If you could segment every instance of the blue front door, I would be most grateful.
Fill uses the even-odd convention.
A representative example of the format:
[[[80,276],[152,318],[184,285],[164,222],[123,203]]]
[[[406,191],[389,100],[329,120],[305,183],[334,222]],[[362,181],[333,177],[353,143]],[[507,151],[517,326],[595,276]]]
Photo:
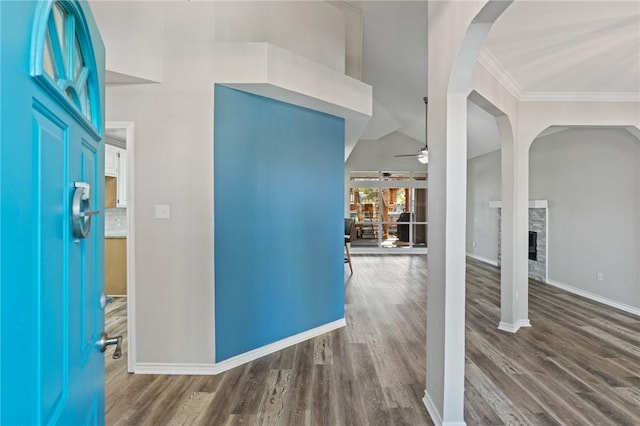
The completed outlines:
[[[77,1],[0,1],[0,186],[1,190],[0,219],[0,424],[5,425],[74,424],[104,424],[104,356],[96,344],[103,331],[104,229],[104,149],[101,139],[103,128],[104,48],[88,5]]]

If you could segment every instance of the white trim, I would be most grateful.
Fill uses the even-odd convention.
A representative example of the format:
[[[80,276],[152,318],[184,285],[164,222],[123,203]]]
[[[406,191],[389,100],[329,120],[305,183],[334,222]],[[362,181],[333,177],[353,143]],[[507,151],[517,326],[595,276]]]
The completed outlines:
[[[223,361],[219,363],[207,364],[209,363],[137,363],[135,367],[135,373],[140,374],[192,375],[215,375],[270,354],[326,333],[346,326],[346,320],[343,318],[278,341]]]
[[[441,416],[432,400],[428,393],[426,389],[423,400],[422,400],[425,407],[435,426],[442,426],[443,422]]]
[[[435,426],[466,426],[466,422],[462,421],[463,422],[443,422],[443,421],[435,405],[425,389],[425,395],[422,401],[427,410],[428,413]]]
[[[136,374],[176,375],[215,375],[219,373],[216,369],[215,364],[197,363],[164,363],[142,362],[136,364],[135,371]]]
[[[516,333],[520,328],[528,327],[532,327],[531,326],[530,320],[526,319],[520,319],[522,320],[517,320],[514,324],[501,321],[499,324],[498,329],[504,331],[512,333]]]
[[[466,256],[490,265],[498,267],[499,266],[497,261],[496,261],[469,253],[466,253]]]
[[[126,210],[127,224],[126,246],[127,252],[127,333],[128,339],[127,358],[127,368],[130,373],[136,372],[136,337],[135,328],[136,321],[135,308],[136,304],[135,291],[135,256],[134,203],[135,199],[134,188],[134,122],[130,121],[107,121],[105,124],[105,129],[125,128],[126,132],[126,147],[127,151],[126,178],[127,206]]]
[[[545,102],[640,102],[640,93],[636,92],[525,92],[521,85],[517,81],[487,47],[483,47],[478,56],[478,62],[483,65],[490,74],[519,101],[526,102],[532,101]]]
[[[592,102],[640,102],[640,93],[636,92],[526,92],[517,100],[524,102],[535,101],[542,102]]]
[[[640,308],[621,303],[596,294],[576,287],[553,280],[547,279],[547,284],[556,287],[573,294],[584,297],[591,300],[635,315],[640,316]]]
[[[518,100],[520,100],[524,93],[523,89],[515,79],[508,71],[486,47],[483,47],[480,52],[478,58],[478,62],[484,66],[490,74]]]
[[[347,326],[345,318],[340,319],[320,326],[264,346],[215,364],[218,369],[222,372],[251,361],[302,342],[337,329]]]

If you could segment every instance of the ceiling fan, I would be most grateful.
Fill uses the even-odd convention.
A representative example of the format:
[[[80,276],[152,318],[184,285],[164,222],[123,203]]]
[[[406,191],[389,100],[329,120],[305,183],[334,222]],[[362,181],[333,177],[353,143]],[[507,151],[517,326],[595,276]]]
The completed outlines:
[[[426,123],[425,126],[425,146],[418,151],[419,152],[415,154],[393,155],[397,158],[404,157],[417,157],[418,161],[423,164],[427,164],[429,159],[428,150],[428,145],[426,142]],[[427,115],[428,107],[428,98],[424,97],[423,99],[425,103],[425,113]]]

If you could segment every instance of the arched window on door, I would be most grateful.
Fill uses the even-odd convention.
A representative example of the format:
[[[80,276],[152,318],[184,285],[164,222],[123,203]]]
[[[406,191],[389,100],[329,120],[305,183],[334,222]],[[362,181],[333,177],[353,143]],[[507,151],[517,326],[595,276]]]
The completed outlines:
[[[89,130],[98,135],[102,134],[98,79],[94,54],[90,40],[90,35],[82,11],[75,2],[55,1],[43,2],[34,25],[31,68],[32,75],[46,90],[63,99],[68,110]]]

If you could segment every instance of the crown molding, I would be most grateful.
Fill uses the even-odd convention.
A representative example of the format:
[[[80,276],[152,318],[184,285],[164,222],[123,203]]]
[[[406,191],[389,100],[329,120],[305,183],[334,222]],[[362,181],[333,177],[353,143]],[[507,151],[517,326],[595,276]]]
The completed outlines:
[[[483,47],[479,53],[478,60],[497,81],[504,87],[519,101],[524,94],[524,90],[511,74],[509,72],[486,47]]]
[[[640,93],[636,92],[525,92],[522,97],[517,100],[522,101],[559,101],[582,102],[640,102]]]
[[[478,62],[482,64],[493,77],[515,97],[518,101],[529,102],[640,102],[640,92],[525,92],[523,88],[509,72],[491,52],[487,47],[483,47],[478,57]]]

